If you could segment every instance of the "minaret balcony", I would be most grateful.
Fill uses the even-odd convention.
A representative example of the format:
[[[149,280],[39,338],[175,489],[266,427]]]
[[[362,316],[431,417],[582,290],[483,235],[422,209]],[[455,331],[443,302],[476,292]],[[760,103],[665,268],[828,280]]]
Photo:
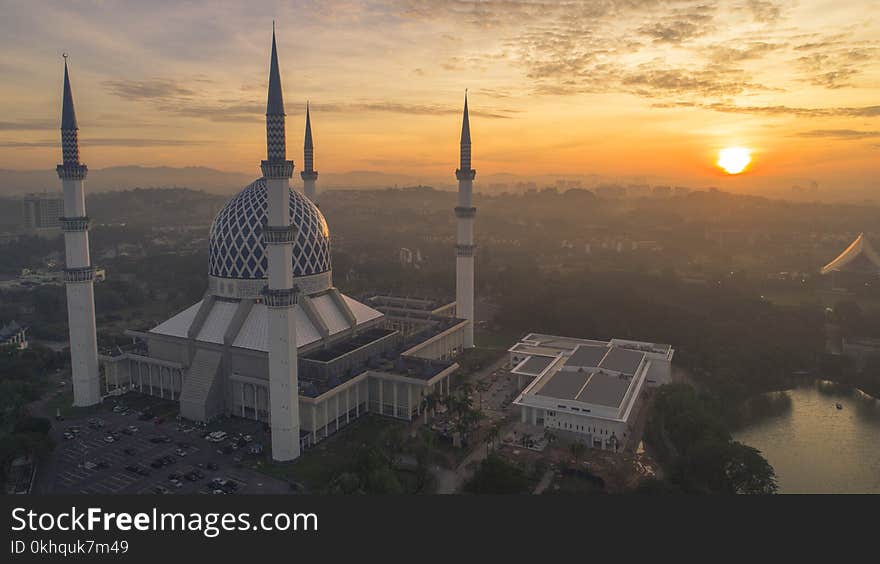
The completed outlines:
[[[472,169],[456,169],[456,177],[459,181],[464,180],[474,180],[476,174],[476,170]]]
[[[455,247],[457,257],[474,257],[476,245],[458,244]]]
[[[59,219],[63,232],[77,232],[86,231],[89,229],[90,219],[84,215],[80,217],[60,217]]]
[[[293,160],[263,160],[261,163],[261,168],[263,175],[266,179],[288,179],[292,177],[294,166]]]
[[[72,268],[64,268],[64,281],[67,283],[77,283],[90,282],[94,280],[95,270],[91,265],[86,267]]]
[[[87,165],[80,163],[65,163],[57,165],[56,170],[58,175],[61,180],[82,180],[86,178],[88,170]]]
[[[471,218],[475,217],[476,213],[476,207],[468,207],[459,206],[455,207],[455,217],[462,218]]]
[[[296,288],[280,289],[272,289],[265,287],[262,292],[263,300],[266,306],[270,308],[287,308],[297,305],[298,293]]]
[[[289,225],[287,226],[268,226],[264,227],[262,232],[264,240],[266,244],[278,245],[291,244],[296,240],[297,230],[294,225]]]
[[[313,170],[309,171],[310,170],[305,170],[300,173],[301,178],[305,181],[313,180],[317,180],[318,176],[318,172]]]

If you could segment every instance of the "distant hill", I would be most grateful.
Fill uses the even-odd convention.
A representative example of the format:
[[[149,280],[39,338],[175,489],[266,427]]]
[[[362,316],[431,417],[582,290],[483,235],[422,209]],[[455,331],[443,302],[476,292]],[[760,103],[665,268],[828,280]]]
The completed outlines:
[[[93,169],[89,171],[87,188],[89,192],[99,192],[130,189],[138,187],[185,187],[217,194],[231,194],[253,180],[258,174],[250,175],[232,172],[226,172],[204,167],[188,167],[184,168],[164,167],[122,166],[100,169]],[[31,192],[60,191],[60,183],[54,170],[41,170],[21,171],[0,169],[0,196],[18,195]]]

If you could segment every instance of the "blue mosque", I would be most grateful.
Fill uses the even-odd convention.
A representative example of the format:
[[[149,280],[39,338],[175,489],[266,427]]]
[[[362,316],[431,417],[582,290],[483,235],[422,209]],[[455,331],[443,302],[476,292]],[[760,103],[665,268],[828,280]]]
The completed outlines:
[[[201,300],[147,331],[127,331],[139,347],[112,356],[98,355],[94,342],[93,270],[88,258],[88,219],[85,211],[83,182],[88,169],[79,160],[76,118],[66,65],[62,131],[65,164],[58,166],[65,192],[65,210],[77,210],[76,216],[63,219],[69,261],[65,271],[68,293],[75,405],[92,405],[108,395],[134,391],[179,402],[181,416],[189,420],[206,422],[223,415],[262,421],[271,426],[273,459],[290,460],[367,412],[407,420],[422,416],[422,398],[430,394],[446,394],[458,365],[453,360],[463,349],[473,346],[473,219],[470,131],[466,100],[463,115],[458,207],[458,243],[455,247],[457,302],[422,314],[404,330],[378,303],[362,304],[334,286],[329,226],[317,203],[311,119],[307,108],[301,189],[290,189],[294,166],[286,152],[286,123],[276,42],[273,31],[266,116],[267,158],[260,163],[263,175],[244,188],[223,207],[212,223],[209,238],[208,286]]]

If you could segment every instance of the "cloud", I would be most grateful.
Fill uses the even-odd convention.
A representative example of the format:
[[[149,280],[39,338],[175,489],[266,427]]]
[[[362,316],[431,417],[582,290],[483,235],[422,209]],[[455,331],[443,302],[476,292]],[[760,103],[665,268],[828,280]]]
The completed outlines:
[[[25,120],[0,122],[0,131],[33,131],[57,129],[60,128],[60,120],[26,119]]]
[[[82,147],[90,147],[107,146],[137,148],[141,147],[186,146],[205,145],[211,143],[211,141],[198,140],[168,139],[124,138],[95,138],[91,139],[81,138],[80,141]],[[7,148],[33,148],[60,147],[60,140],[44,140],[31,142],[21,141],[0,141],[0,147]]]
[[[789,115],[799,117],[880,117],[880,105],[853,107],[836,107],[816,108],[794,107],[782,105],[770,106],[743,106],[725,103],[713,103],[711,104],[696,104],[700,107],[726,113],[760,114],[767,115]],[[674,105],[695,106],[695,104],[686,103],[678,103]]]
[[[130,100],[147,100],[164,99],[185,97],[187,98],[195,96],[196,92],[189,88],[182,86],[178,81],[157,78],[143,81],[119,80],[105,80],[102,84],[109,93]]]
[[[805,75],[805,80],[814,85],[831,89],[835,89],[851,86],[851,79],[861,74],[863,70],[872,66],[880,48],[874,43],[843,46],[836,48],[826,47],[798,58],[797,62]]]
[[[779,3],[768,0],[748,0],[747,5],[752,14],[755,21],[763,23],[771,23],[779,20],[782,15],[783,6]]]
[[[670,94],[681,95],[696,95],[704,97],[733,96],[749,90],[759,90],[765,87],[749,82],[742,71],[709,66],[701,69],[693,70],[678,68],[657,69],[655,64],[641,65],[638,71],[624,76],[621,82],[624,86],[632,87],[634,93],[647,97],[665,96]]]
[[[313,110],[331,113],[347,113],[382,112],[412,115],[461,115],[462,107],[433,104],[412,104],[376,101],[363,101],[365,102],[312,103]],[[509,119],[514,117],[520,110],[503,109],[485,110],[470,108],[469,113],[474,116],[495,119]]]
[[[707,4],[701,4],[696,6],[679,10],[672,15],[638,28],[638,32],[651,38],[657,43],[680,44],[692,39],[706,35],[714,30],[713,20],[715,11],[715,6]]]
[[[753,41],[744,44],[742,47],[732,47],[727,44],[718,44],[708,47],[707,52],[708,57],[713,63],[721,65],[728,65],[745,61],[759,59],[770,53],[787,48],[787,43],[780,43],[760,41]]]
[[[844,139],[855,140],[872,138],[876,138],[880,137],[880,131],[864,131],[848,129],[817,129],[798,133],[797,136],[811,138],[823,138]]]

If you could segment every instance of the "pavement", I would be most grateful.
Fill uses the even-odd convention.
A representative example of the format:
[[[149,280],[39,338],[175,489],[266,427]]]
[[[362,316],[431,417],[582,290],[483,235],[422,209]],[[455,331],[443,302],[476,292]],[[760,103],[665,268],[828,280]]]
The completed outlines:
[[[98,411],[53,422],[51,434],[57,447],[38,471],[33,493],[52,494],[72,493],[81,494],[157,493],[211,493],[207,484],[214,478],[228,480],[237,486],[235,493],[260,494],[292,493],[288,483],[261,473],[255,469],[263,457],[247,454],[247,446],[258,442],[268,446],[268,437],[261,422],[242,420],[224,420],[205,428],[178,425],[173,415],[158,424],[151,420],[139,420],[139,410],[148,409],[154,413],[176,412],[171,402],[131,393],[120,398],[123,403],[133,405],[127,413],[113,413],[113,400],[107,398]],[[250,434],[253,441],[228,454],[221,454],[217,449],[230,443],[213,443],[201,437],[206,431],[223,430],[231,436]],[[191,481],[181,477],[179,486],[173,485],[168,476],[174,473],[185,474],[193,470],[200,472],[205,477]],[[150,465],[164,456],[167,463],[157,468]],[[80,431],[71,439],[64,438],[64,434],[76,428]],[[130,434],[121,433],[130,427],[138,429]],[[111,443],[106,439],[114,430],[115,438]],[[209,464],[216,464],[217,470],[208,470]],[[138,474],[129,467],[137,467],[143,471]],[[161,438],[164,442],[150,441]]]

